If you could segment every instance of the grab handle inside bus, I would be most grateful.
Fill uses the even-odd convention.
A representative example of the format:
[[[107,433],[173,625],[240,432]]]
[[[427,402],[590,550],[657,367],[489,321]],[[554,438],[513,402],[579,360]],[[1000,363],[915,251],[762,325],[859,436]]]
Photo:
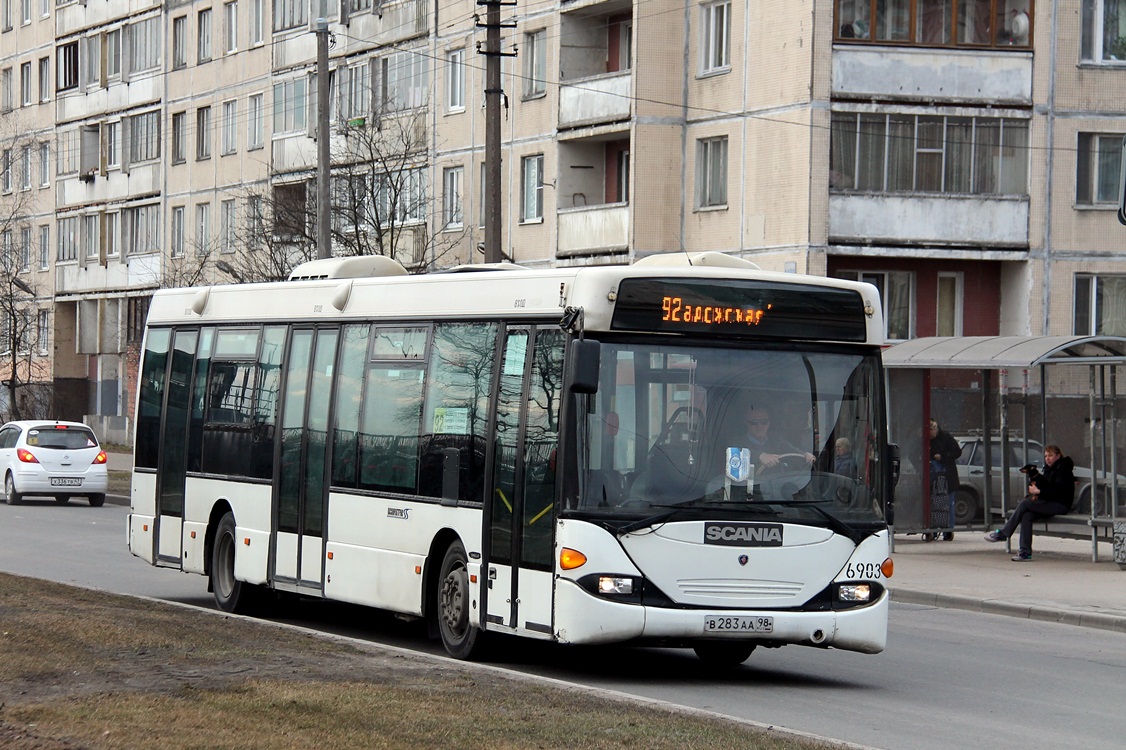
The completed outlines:
[[[570,361],[569,381],[572,392],[577,393],[592,394],[597,392],[600,361],[600,343],[594,340],[586,339],[579,339],[572,341],[572,355]]]

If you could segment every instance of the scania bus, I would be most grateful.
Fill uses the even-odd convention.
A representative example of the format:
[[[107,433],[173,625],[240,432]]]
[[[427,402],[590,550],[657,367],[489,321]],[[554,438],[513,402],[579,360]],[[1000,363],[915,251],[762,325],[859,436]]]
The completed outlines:
[[[537,270],[506,264],[411,276],[389,258],[322,259],[300,267],[284,282],[161,290],[152,297],[140,364],[128,547],[150,564],[203,575],[220,610],[249,613],[279,591],[370,606],[426,620],[453,656],[470,659],[493,632],[573,644],[630,643],[693,648],[702,660],[742,663],[755,648],[795,644],[876,653],[886,646],[893,449],[887,444],[880,299],[871,284],[766,272],[728,255],[655,255],[631,265]],[[769,440],[788,449],[764,448],[746,431],[748,413],[769,416]]]

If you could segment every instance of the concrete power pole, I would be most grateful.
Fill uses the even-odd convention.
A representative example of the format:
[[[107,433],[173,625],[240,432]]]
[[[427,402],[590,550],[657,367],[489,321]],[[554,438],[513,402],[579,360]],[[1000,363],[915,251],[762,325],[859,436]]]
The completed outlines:
[[[328,21],[324,18],[316,18],[317,49],[316,75],[317,85],[317,191],[317,258],[327,258],[331,256],[330,209],[329,187],[330,173],[330,134],[328,50],[329,44]]]
[[[501,109],[504,93],[501,84],[501,58],[515,53],[503,53],[501,47],[501,29],[515,27],[514,23],[501,23],[501,5],[515,5],[515,1],[487,0],[477,0],[478,4],[486,6],[486,39],[485,48],[477,50],[486,56],[486,84],[485,95],[486,117],[485,150],[485,197],[484,262],[497,264],[503,260],[501,245],[502,218],[501,203]]]

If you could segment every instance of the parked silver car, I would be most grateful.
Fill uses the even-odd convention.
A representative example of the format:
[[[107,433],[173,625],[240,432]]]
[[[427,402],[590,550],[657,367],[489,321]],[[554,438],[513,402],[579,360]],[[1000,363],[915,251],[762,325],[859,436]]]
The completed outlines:
[[[983,519],[985,441],[979,436],[954,436],[963,452],[957,462],[959,485],[956,492],[955,515],[957,524],[971,523]],[[1029,440],[1025,452],[1023,439],[1010,439],[1009,448],[1010,498],[1005,507],[1012,509],[1024,496],[1028,478],[1018,470],[1028,464],[1034,464],[1039,467],[1044,465],[1043,446],[1039,441]],[[1090,514],[1093,474],[1091,468],[1075,466],[1074,473],[1077,480],[1076,502],[1072,512]],[[1001,440],[993,437],[991,456],[991,490],[994,510],[1000,507],[1001,491]],[[1108,515],[1110,504],[1109,472],[1105,477],[1099,476],[1099,497],[1096,507],[1096,515]],[[1126,504],[1126,476],[1118,475],[1119,506]]]
[[[3,474],[5,502],[16,505],[25,496],[47,496],[65,504],[73,496],[85,496],[92,507],[104,505],[108,481],[107,456],[91,429],[82,423],[40,420],[11,421],[0,427],[0,470]]]

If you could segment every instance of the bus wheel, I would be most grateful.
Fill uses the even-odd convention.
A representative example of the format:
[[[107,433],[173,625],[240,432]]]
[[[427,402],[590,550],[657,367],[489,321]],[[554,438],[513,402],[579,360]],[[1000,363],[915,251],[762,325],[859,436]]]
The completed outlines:
[[[229,512],[219,521],[213,546],[210,568],[210,580],[216,605],[220,610],[231,613],[247,614],[253,609],[252,602],[254,591],[252,586],[237,580],[234,573],[235,552],[237,547],[234,514]]]
[[[699,659],[706,664],[713,667],[734,667],[740,665],[748,659],[756,648],[754,644],[735,642],[730,643],[720,642],[705,642],[695,645],[693,649]]]
[[[457,659],[469,659],[479,652],[481,636],[480,630],[469,623],[470,597],[469,579],[467,569],[467,556],[461,541],[456,541],[449,546],[442,561],[438,583],[436,612],[441,639],[448,653]]]

